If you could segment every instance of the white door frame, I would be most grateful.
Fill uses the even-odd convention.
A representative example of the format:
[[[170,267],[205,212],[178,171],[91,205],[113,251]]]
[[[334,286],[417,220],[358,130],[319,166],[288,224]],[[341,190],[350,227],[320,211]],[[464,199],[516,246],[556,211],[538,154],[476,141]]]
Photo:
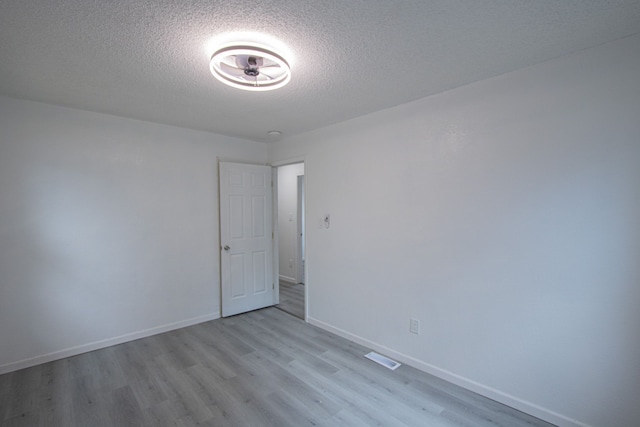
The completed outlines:
[[[297,205],[297,212],[296,243],[296,282],[304,284],[305,258],[305,247],[304,225],[305,225],[304,216],[305,211],[304,206],[304,201],[305,197],[304,190],[304,175],[299,175],[296,177]]]
[[[273,212],[272,217],[273,225],[272,223],[273,235],[273,249],[272,247],[273,255],[273,266],[272,270],[273,272],[274,294],[274,305],[279,304],[279,240],[278,217],[278,177],[277,166],[273,165],[269,165],[272,167],[272,181],[273,185],[272,192],[272,206]]]
[[[272,198],[273,246],[273,265],[274,301],[274,305],[279,304],[279,250],[278,227],[278,216],[277,201],[278,194],[277,167],[300,163],[305,163],[305,179],[303,180],[305,196],[305,207],[304,212],[305,218],[304,222],[305,226],[304,233],[306,238],[308,226],[306,202],[307,198],[307,178],[306,161],[305,157],[300,157],[265,165],[272,167],[272,181],[273,185]],[[305,265],[304,274],[305,294],[304,309],[305,315],[304,322],[308,321],[309,294],[310,284],[308,278],[309,257],[307,249],[305,248]],[[220,314],[222,311],[222,280],[221,255],[218,251],[218,255],[220,294]],[[251,164],[260,164],[219,158],[217,160],[217,175],[219,180],[219,172],[220,162],[227,162]],[[219,239],[218,246],[221,246],[220,219],[218,225],[219,235]],[[218,204],[220,195],[218,186]]]

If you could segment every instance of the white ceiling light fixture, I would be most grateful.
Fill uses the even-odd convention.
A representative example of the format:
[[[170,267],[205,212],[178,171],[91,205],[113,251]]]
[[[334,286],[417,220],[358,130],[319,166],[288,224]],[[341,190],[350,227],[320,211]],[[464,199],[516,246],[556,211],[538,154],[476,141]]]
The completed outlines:
[[[211,57],[210,69],[214,77],[223,83],[238,89],[254,91],[264,91],[273,90],[284,86],[291,80],[291,71],[288,61],[281,55],[267,47],[247,42],[223,46],[216,50]]]

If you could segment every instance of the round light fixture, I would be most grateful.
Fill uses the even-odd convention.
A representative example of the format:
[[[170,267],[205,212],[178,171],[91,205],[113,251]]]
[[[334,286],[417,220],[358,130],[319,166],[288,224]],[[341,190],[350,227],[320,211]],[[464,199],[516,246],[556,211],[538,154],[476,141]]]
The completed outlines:
[[[264,91],[276,89],[284,86],[290,81],[291,73],[289,65],[286,59],[277,53],[265,47],[249,43],[239,43],[241,44],[228,45],[218,49],[213,53],[210,63],[210,69],[214,77],[225,84],[239,89],[257,91]]]

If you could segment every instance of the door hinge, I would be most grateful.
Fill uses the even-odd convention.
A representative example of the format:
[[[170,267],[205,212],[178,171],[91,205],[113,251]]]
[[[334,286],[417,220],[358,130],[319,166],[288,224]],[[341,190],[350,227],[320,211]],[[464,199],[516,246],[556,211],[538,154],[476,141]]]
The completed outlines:
[[[272,288],[274,291],[275,287],[275,283],[272,283]]]

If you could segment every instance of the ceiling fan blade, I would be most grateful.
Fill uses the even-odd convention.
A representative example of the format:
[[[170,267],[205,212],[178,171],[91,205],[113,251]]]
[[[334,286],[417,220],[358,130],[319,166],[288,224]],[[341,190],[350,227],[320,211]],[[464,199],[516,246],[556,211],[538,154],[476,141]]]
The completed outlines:
[[[238,67],[236,63],[236,57],[235,55],[231,55],[229,56],[223,56],[220,61],[220,64],[225,64],[228,66],[236,68]],[[245,67],[241,67],[239,68],[243,68]]]
[[[234,67],[227,64],[223,62],[220,63],[220,68],[223,72],[232,76],[238,77],[242,77],[245,75],[244,70],[244,69]]]
[[[248,55],[235,55],[234,58],[235,63],[234,65],[239,68],[243,69],[249,67],[248,61],[249,57]]]
[[[262,67],[259,69],[260,73],[264,74],[268,76],[272,79],[275,79],[280,77],[284,74],[284,70],[279,66],[272,66],[268,67]]]
[[[262,67],[278,66],[280,65],[276,62],[268,58],[263,58],[263,63]]]

